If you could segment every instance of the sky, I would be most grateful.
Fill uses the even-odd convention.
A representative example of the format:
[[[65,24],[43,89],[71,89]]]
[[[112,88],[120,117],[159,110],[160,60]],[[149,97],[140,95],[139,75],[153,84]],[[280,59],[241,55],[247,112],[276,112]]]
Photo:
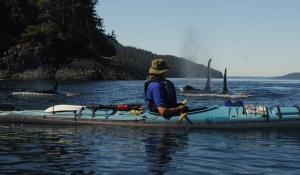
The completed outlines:
[[[130,46],[149,51],[155,54],[164,55],[171,55],[188,59],[200,64],[207,65],[208,60],[212,57],[211,67],[222,72],[227,68],[227,76],[252,76],[267,77],[280,76],[300,71],[300,0],[99,0],[96,10],[99,16],[103,19],[105,32],[110,34],[114,29],[118,42],[125,46]]]

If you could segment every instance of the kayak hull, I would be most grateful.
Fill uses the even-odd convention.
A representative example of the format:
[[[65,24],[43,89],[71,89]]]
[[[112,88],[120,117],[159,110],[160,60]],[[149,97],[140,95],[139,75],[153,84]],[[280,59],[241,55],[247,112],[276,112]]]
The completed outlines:
[[[62,118],[56,118],[30,117],[2,117],[1,115],[0,120],[1,123],[14,124],[36,124],[59,125],[107,125],[105,126],[112,125],[123,125],[132,127],[137,126],[157,127],[172,128],[189,128],[218,129],[216,128],[231,129],[262,128],[300,128],[300,120],[284,120],[280,121],[258,122],[226,122],[228,123],[221,122],[209,123],[199,122],[191,124],[183,123],[177,126],[177,123],[165,122],[145,122],[141,121],[137,122],[129,121],[119,121],[113,120],[113,121],[94,119],[79,119],[76,121],[68,119]]]
[[[40,110],[23,110],[1,111],[0,114],[0,123],[21,124],[27,124],[72,125],[117,125],[136,126],[159,127],[186,128],[300,128],[300,122],[299,107],[276,107],[268,108],[261,106],[248,106],[211,106],[191,109],[181,121],[179,120],[180,116],[164,117],[152,112],[131,110],[132,111],[122,111],[115,109],[102,109],[94,111],[83,107],[79,110],[76,108],[63,111],[55,111],[54,106],[52,112]]]

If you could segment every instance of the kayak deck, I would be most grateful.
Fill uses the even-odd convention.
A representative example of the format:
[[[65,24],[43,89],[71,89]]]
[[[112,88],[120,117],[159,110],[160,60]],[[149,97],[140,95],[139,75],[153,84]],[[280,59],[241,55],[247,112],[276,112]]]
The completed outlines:
[[[112,107],[109,109],[99,109],[95,110],[85,106],[69,105],[67,108],[66,105],[53,106],[45,110],[18,110],[0,111],[0,121],[3,123],[25,123],[48,124],[91,125],[105,124],[106,125],[118,125],[141,126],[167,127],[202,128],[283,128],[300,128],[300,112],[299,107],[295,106],[291,107],[281,107],[277,106],[270,108],[262,106],[249,105],[237,106],[210,106],[191,109],[182,120],[179,120],[180,114],[174,116],[166,117],[160,116],[156,113],[138,109],[128,110],[122,110]]]

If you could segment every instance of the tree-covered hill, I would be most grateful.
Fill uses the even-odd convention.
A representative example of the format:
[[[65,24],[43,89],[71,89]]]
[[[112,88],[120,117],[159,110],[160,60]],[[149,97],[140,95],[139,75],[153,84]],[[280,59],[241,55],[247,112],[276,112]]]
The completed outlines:
[[[157,55],[152,53],[152,52],[141,49],[138,49],[134,47],[128,46],[123,46],[117,43],[116,42],[115,46],[117,53],[117,57],[122,65],[134,70],[145,76],[147,76],[149,68],[152,60],[158,58],[162,58],[166,61],[168,66],[172,68],[168,72],[168,77],[185,78],[203,78],[207,76],[207,65],[199,64],[189,60],[169,55]],[[211,68],[211,74],[212,78],[219,78],[223,77],[221,72]]]
[[[104,33],[103,24],[103,20],[95,13],[95,7],[98,1],[96,0],[12,0],[2,0],[0,3],[0,34],[3,38],[0,43],[1,48],[0,53],[4,52],[11,47],[19,43],[34,43],[42,42],[49,46],[50,44],[53,52],[59,56],[63,57],[82,56],[111,56],[115,55],[115,50],[112,44]]]
[[[205,77],[206,66],[195,63],[185,59],[166,55],[156,55],[144,50],[131,47],[123,46],[118,43],[113,30],[111,34],[106,34],[103,25],[103,19],[98,16],[95,10],[98,0],[0,0],[0,79],[52,79],[56,76],[60,76],[63,79],[83,79],[104,80],[127,79],[138,79],[145,78],[152,60],[158,57],[163,58],[167,61],[171,68],[168,75],[170,77]],[[212,69],[212,77],[222,77],[222,73]]]

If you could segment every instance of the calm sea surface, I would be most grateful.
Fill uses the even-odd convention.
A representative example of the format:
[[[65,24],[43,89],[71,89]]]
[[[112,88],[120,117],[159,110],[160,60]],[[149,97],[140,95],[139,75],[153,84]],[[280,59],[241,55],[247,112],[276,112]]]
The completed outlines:
[[[138,127],[77,126],[30,125],[20,124],[16,125],[0,124],[0,174],[134,174],[167,174],[171,175],[178,174],[265,174],[269,175],[280,174],[300,174],[300,129],[241,129],[235,130],[213,129],[158,129]],[[60,90],[67,92],[64,96],[52,95],[39,95],[30,92],[34,90],[52,89],[54,81],[0,81],[0,103],[10,103],[21,109],[45,109],[51,105],[64,104],[89,105],[93,103],[104,104],[143,103],[143,81],[60,81]],[[286,106],[300,105],[300,81],[293,80],[249,79],[229,79],[228,84],[230,89],[238,93],[237,95],[200,94],[194,93],[185,93],[178,91],[178,101],[188,100],[187,104],[190,108],[207,105],[223,105],[225,100],[230,99],[241,100],[246,104],[264,105],[269,107],[277,105]],[[199,89],[204,89],[205,79],[172,79],[177,89],[189,83]],[[222,90],[222,79],[212,79],[212,90]]]

